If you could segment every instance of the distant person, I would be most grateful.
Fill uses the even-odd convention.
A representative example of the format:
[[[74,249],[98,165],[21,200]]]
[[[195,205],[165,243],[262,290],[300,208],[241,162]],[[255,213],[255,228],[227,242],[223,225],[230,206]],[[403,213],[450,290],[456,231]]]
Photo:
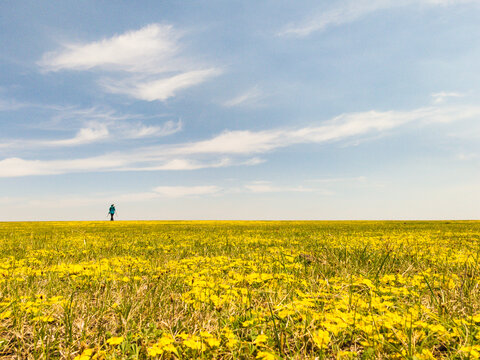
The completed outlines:
[[[112,204],[109,209],[109,212],[108,212],[110,215],[110,221],[114,221],[114,215],[116,211],[114,204]]]

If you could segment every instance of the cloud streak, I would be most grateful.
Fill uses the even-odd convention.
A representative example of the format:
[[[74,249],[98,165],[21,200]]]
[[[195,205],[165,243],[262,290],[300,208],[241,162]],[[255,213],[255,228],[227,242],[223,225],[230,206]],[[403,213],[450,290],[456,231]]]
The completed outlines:
[[[181,121],[168,121],[160,125],[155,126],[151,125],[145,125],[140,122],[134,123],[104,123],[92,121],[87,123],[84,127],[80,128],[74,136],[70,138],[54,140],[36,140],[20,139],[10,140],[4,143],[0,143],[0,148],[7,148],[11,149],[18,148],[31,148],[68,147],[80,146],[95,143],[106,143],[116,141],[160,137],[171,135],[181,131],[183,126]]]
[[[143,147],[129,151],[112,153],[89,158],[66,160],[27,160],[19,158],[8,158],[0,161],[0,177],[6,177],[91,171],[147,171],[170,170],[191,170],[239,165],[255,165],[263,162],[254,155],[269,153],[280,148],[303,144],[322,144],[331,142],[384,134],[406,124],[413,124],[417,126],[425,126],[437,123],[447,123],[480,117],[480,106],[450,106],[448,107],[428,107],[405,111],[373,111],[343,114],[319,125],[299,128],[284,128],[259,131],[226,131],[207,140],[180,144]]]
[[[211,186],[159,186],[153,189],[154,193],[164,196],[169,197],[182,197],[191,196],[208,195],[215,194],[221,191],[221,187],[209,185]]]
[[[89,108],[78,108],[69,106],[39,105],[32,104],[28,107],[37,107],[52,112],[49,120],[42,123],[33,125],[32,128],[40,127],[42,131],[51,130],[57,137],[59,132],[71,132],[72,127],[78,129],[72,137],[52,139],[16,139],[0,140],[0,149],[36,148],[61,147],[71,147],[97,143],[109,143],[116,141],[163,137],[177,133],[183,129],[183,124],[181,120],[169,120],[159,123],[158,119],[166,117],[166,115],[160,115],[151,117],[135,114],[120,114],[112,110],[93,107]],[[151,124],[145,124],[146,120]]]
[[[262,93],[258,87],[259,86],[254,86],[256,87],[251,88],[244,92],[228,100],[223,103],[223,106],[228,107],[234,107],[244,105],[248,105],[257,104],[260,99],[261,99],[263,94]]]
[[[275,193],[282,192],[280,193],[291,192],[300,192],[298,193],[307,192],[312,192],[319,191],[316,189],[308,188],[301,186],[293,187],[277,186],[268,181],[255,181],[245,185],[244,187],[248,192],[257,193]]]
[[[435,104],[439,104],[444,102],[446,99],[451,98],[458,98],[463,97],[466,95],[461,93],[455,92],[439,92],[431,95]]]
[[[366,135],[382,133],[408,123],[415,122],[424,124],[431,123],[446,123],[465,119],[480,115],[480,106],[455,106],[453,107],[431,107],[421,108],[410,111],[372,111],[342,114],[318,126],[312,126],[294,129],[275,129],[255,132],[251,131],[227,131],[208,140],[174,146],[167,149],[169,153],[177,155],[202,154],[248,154],[265,153],[280,148],[298,144],[331,142]]]
[[[28,104],[21,103],[11,99],[4,99],[0,98],[0,111],[14,111],[28,106]]]
[[[157,100],[164,101],[176,95],[178,91],[188,88],[201,83],[212,77],[219,75],[221,71],[216,69],[212,68],[210,69],[184,72],[174,76],[161,78],[160,79],[144,81],[136,79],[129,79],[125,81],[103,80],[102,83],[103,88],[112,93],[129,95],[134,98],[147,101],[153,101]]]
[[[346,1],[339,1],[329,8],[323,10],[317,14],[297,23],[290,24],[277,34],[281,36],[305,37],[315,32],[323,31],[328,28],[342,25],[354,22],[366,16],[379,11],[412,5],[435,6],[449,6],[472,3],[476,3],[476,0],[350,0]]]

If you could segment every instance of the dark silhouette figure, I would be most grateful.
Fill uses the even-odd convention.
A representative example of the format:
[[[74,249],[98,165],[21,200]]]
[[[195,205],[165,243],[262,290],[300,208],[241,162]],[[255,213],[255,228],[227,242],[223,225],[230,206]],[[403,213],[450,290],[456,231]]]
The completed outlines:
[[[116,211],[114,204],[112,204],[109,209],[109,212],[108,212],[110,215],[110,221],[114,221],[114,215]]]

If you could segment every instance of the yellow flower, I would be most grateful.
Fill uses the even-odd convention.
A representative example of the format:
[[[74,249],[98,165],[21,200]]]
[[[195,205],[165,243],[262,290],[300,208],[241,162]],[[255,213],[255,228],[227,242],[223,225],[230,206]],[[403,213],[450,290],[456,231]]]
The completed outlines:
[[[337,352],[337,358],[338,360],[354,358],[357,354],[358,353],[350,351],[342,350]]]
[[[295,311],[290,309],[284,309],[278,312],[278,316],[282,319],[284,319],[288,316],[294,315],[295,313]]]
[[[3,319],[10,317],[12,313],[11,311],[4,311],[4,312],[0,314],[0,320]]]
[[[172,352],[176,354],[178,354],[177,350],[173,344],[175,341],[172,336],[168,334],[164,334],[158,341],[158,342],[154,344],[149,348],[147,350],[149,356],[154,356],[163,354],[165,351],[168,352]]]
[[[221,341],[213,337],[210,337],[203,340],[211,347],[218,347],[220,345]]]
[[[261,351],[260,350],[257,354],[256,359],[267,360],[274,360],[276,359],[275,355],[269,352]]]
[[[312,336],[312,338],[314,342],[320,349],[323,349],[327,348],[330,341],[331,340],[328,331],[322,330],[317,330]]]
[[[93,355],[94,351],[94,349],[85,349],[82,353],[82,354],[78,355],[73,359],[75,360],[90,360],[92,355]]]
[[[113,346],[121,344],[124,340],[124,337],[122,336],[118,337],[113,337],[109,338],[106,342],[108,342],[106,343]]]
[[[267,342],[268,338],[265,334],[261,334],[256,337],[256,339],[252,342],[255,344],[259,346],[261,346],[265,343]]]
[[[435,358],[431,351],[427,349],[422,349],[421,353],[418,353],[414,355],[414,359],[415,358],[419,360],[435,360]]]
[[[244,327],[248,327],[254,324],[255,320],[253,319],[251,320],[249,320],[242,322],[242,326]]]
[[[459,349],[461,353],[462,352],[468,354],[470,358],[476,359],[480,359],[480,345],[476,345],[472,346],[464,346]]]
[[[54,320],[55,319],[51,316],[37,316],[32,319],[33,321],[46,322],[53,322]]]
[[[202,342],[198,341],[195,339],[188,339],[183,342],[184,345],[189,348],[193,350],[199,350],[203,351],[206,349],[204,344]]]

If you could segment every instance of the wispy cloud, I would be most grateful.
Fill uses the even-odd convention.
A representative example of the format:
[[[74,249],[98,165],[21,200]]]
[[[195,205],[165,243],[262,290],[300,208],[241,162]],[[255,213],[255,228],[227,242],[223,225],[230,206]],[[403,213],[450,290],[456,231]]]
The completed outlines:
[[[281,186],[275,185],[268,181],[255,181],[245,185],[244,187],[247,191],[255,193],[274,193],[279,192],[283,193],[288,192],[311,192],[318,191],[318,189],[307,188],[302,186],[291,187],[287,186]]]
[[[162,198],[168,198],[172,199],[183,198],[194,198],[206,196],[223,196],[232,194],[247,193],[272,193],[279,192],[283,193],[290,192],[296,193],[313,192],[323,195],[331,195],[331,192],[315,188],[306,188],[302,186],[279,186],[267,181],[254,181],[238,187],[224,187],[216,185],[191,185],[187,186],[169,185],[160,185],[142,192],[110,193],[96,193],[85,196],[81,196],[73,194],[60,196],[56,195],[45,196],[33,199],[28,197],[0,197],[0,204],[5,205],[20,207],[41,206],[55,208],[61,208],[69,206],[82,206],[94,204],[98,204],[102,205],[113,203],[118,204],[135,203]]]
[[[137,139],[158,137],[162,137],[176,133],[182,129],[182,125],[181,121],[166,121],[163,125],[155,126],[149,126],[141,123],[129,124],[107,124],[95,122],[90,122],[84,127],[80,128],[74,136],[70,138],[53,140],[40,140],[18,139],[10,140],[0,143],[0,148],[29,148],[56,147],[70,147],[102,142],[109,142],[127,139]]]
[[[147,120],[159,122],[157,118],[145,118],[144,116],[136,114],[121,114],[109,109],[99,109],[95,107],[87,108],[81,108],[65,106],[55,107],[57,106],[44,105],[43,108],[53,112],[50,120],[41,124],[42,131],[51,130],[58,136],[58,132],[71,132],[71,128],[79,128],[73,137],[54,139],[4,139],[3,144],[0,140],[0,148],[16,149],[21,148],[64,147],[69,147],[102,142],[111,142],[120,140],[162,137],[174,134],[182,130],[183,125],[181,120],[174,121],[172,120],[162,121],[162,123],[153,125],[148,125],[143,122]]]
[[[431,107],[421,108],[409,111],[372,111],[342,114],[318,126],[312,126],[294,129],[275,129],[255,132],[251,131],[227,131],[208,140],[174,146],[166,150],[170,153],[176,155],[199,154],[249,154],[270,152],[275,149],[303,143],[321,143],[341,140],[366,135],[379,134],[410,122],[425,123],[445,123],[469,118],[480,115],[480,106],[455,106],[453,107]]]
[[[0,178],[5,177],[13,177],[37,175],[56,175],[70,173],[85,172],[128,171],[169,171],[192,170],[230,166],[235,164],[228,158],[208,160],[200,160],[184,158],[168,158],[168,155],[151,154],[153,155],[142,154],[145,155],[140,158],[134,154],[122,153],[115,153],[100,156],[77,159],[65,160],[27,160],[19,158],[8,158],[0,161]]]
[[[456,98],[463,97],[466,95],[461,93],[455,92],[439,92],[437,93],[433,93],[431,96],[433,100],[434,103],[437,104],[443,103],[446,99],[451,98]]]
[[[298,23],[289,25],[278,34],[280,35],[307,36],[314,32],[324,30],[331,26],[337,26],[352,22],[366,15],[379,10],[395,6],[395,3],[399,4],[401,1],[396,2],[388,0],[382,0],[378,1],[374,0],[355,0],[353,1],[342,1],[329,9],[322,11],[317,15],[304,20]]]
[[[313,192],[323,195],[331,195],[330,192],[319,189],[308,189],[301,186],[278,186],[270,182],[259,181],[250,183],[240,187],[223,187],[216,185],[197,185],[183,186],[163,185],[141,192],[109,193],[95,193],[84,196],[74,194],[41,196],[36,198],[26,197],[0,197],[0,204],[18,208],[29,208],[33,206],[40,206],[43,208],[59,208],[97,205],[102,207],[106,204],[114,203],[119,206],[164,198],[165,199],[194,198],[212,196],[227,196],[231,194],[247,193],[302,192]],[[264,187],[260,188],[261,183]]]
[[[182,121],[178,120],[179,121],[166,121],[163,125],[157,126],[148,126],[141,124],[137,124],[134,126],[125,126],[122,130],[122,134],[124,138],[131,139],[136,139],[150,137],[161,137],[171,135],[176,133],[182,130],[183,126]]]
[[[0,98],[0,111],[14,111],[25,107],[29,105],[26,104],[24,103],[21,103],[12,99],[10,99]]]
[[[191,57],[183,54],[179,42],[183,34],[175,29],[170,25],[151,24],[140,29],[89,43],[65,43],[60,50],[46,53],[38,63],[43,71],[54,72],[65,70],[74,70],[78,71],[97,70],[104,74],[108,74],[108,78],[103,77],[99,82],[103,89],[111,93],[128,95],[137,99],[150,101],[159,100],[163,101],[174,96],[179,91],[204,82],[220,73],[220,69],[196,63]]]
[[[164,101],[171,97],[175,96],[178,91],[182,90],[201,83],[214,76],[220,74],[220,70],[212,68],[210,69],[190,71],[169,77],[146,81],[135,79],[130,79],[119,81],[108,79],[101,80],[102,86],[108,91],[112,93],[128,95],[137,99],[149,101],[159,100]]]
[[[425,107],[408,111],[373,111],[343,114],[319,125],[300,128],[284,128],[259,131],[226,131],[208,140],[179,144],[150,146],[122,152],[112,153],[90,158],[66,160],[28,160],[17,158],[8,158],[0,161],[0,177],[5,177],[48,174],[58,174],[82,171],[144,171],[167,170],[190,170],[240,165],[254,165],[264,161],[256,157],[244,159],[253,155],[271,152],[277,149],[300,144],[317,143],[317,144],[383,134],[410,123],[425,126],[435,123],[446,123],[480,117],[480,106]]]
[[[478,153],[475,153],[471,152],[469,153],[461,153],[457,155],[457,159],[462,161],[466,161],[475,160],[479,158],[480,156]]]
[[[364,176],[359,176],[357,177],[345,177],[329,178],[315,179],[309,180],[310,182],[319,183],[323,183],[330,184],[334,183],[355,182],[364,182],[368,179]]]
[[[221,188],[217,186],[159,186],[153,189],[154,193],[168,197],[182,197],[189,196],[208,195],[217,193],[221,191]]]
[[[137,119],[141,115],[133,114],[121,114],[112,109],[106,108],[94,107],[82,108],[74,106],[43,105],[44,108],[49,109],[53,111],[52,120],[53,123],[59,123],[67,121],[73,121],[77,123],[84,123],[94,121],[94,122],[111,123],[122,121]],[[42,128],[45,128],[45,124],[42,124]]]
[[[307,180],[308,183],[313,184],[321,184],[327,188],[333,193],[339,193],[349,189],[370,188],[375,188],[380,189],[385,187],[385,183],[380,180],[376,179],[367,178],[366,176],[358,176],[354,177],[328,177],[316,179]]]
[[[155,72],[172,70],[173,63],[169,62],[179,49],[177,42],[180,36],[178,32],[174,31],[173,27],[168,25],[152,24],[140,29],[89,43],[64,43],[62,49],[46,53],[38,63],[46,71],[75,70],[87,70],[95,68],[102,68],[108,70],[122,70],[132,72]]]
[[[160,198],[171,198],[194,197],[220,194],[224,189],[215,185],[194,185],[192,186],[157,186],[150,191],[139,193],[118,194],[114,196],[110,196],[110,198],[115,198],[117,202],[135,202]]]
[[[53,146],[74,146],[92,143],[101,140],[108,138],[110,134],[106,124],[93,123],[88,127],[86,127],[79,130],[75,137],[69,139],[48,141],[41,141],[37,142],[38,145]]]
[[[338,26],[353,22],[378,11],[412,5],[439,6],[445,6],[472,3],[476,3],[478,0],[349,0],[345,0],[335,2],[327,8],[320,9],[317,14],[309,17],[299,22],[290,24],[277,34],[281,36],[291,36],[302,37],[307,36],[314,32],[323,31],[330,27]]]
[[[251,88],[244,92],[224,102],[223,101],[223,106],[228,107],[234,107],[242,105],[253,105],[258,104],[258,101],[262,98],[263,94],[259,87],[255,86],[255,87]]]

